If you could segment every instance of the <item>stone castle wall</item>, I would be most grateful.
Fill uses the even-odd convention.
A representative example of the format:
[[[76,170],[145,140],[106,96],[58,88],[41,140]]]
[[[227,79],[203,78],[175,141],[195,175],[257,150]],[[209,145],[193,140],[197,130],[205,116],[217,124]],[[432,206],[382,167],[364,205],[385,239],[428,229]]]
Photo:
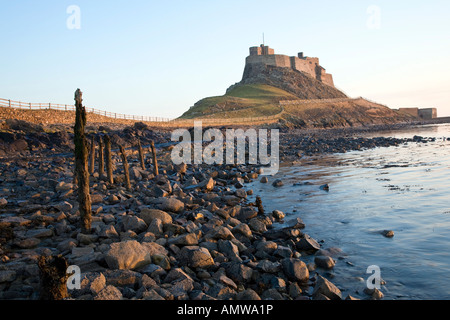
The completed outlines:
[[[321,81],[326,84],[330,86],[334,87],[334,83],[333,78],[331,74],[325,73],[327,74],[323,74],[322,77]]]
[[[327,73],[325,69],[319,65],[319,58],[309,57],[304,57],[303,53],[299,53],[298,57],[291,57],[284,55],[275,54],[274,50],[267,46],[262,45],[259,47],[250,47],[250,55],[246,59],[246,64],[263,64],[273,66],[293,69],[305,73],[327,85],[334,87],[334,83],[332,75]]]
[[[401,113],[403,113],[408,114],[414,116],[414,117],[426,120],[436,119],[437,117],[437,108],[419,108],[415,107],[417,108],[401,108],[397,110]]]
[[[422,108],[424,109],[419,109],[418,114],[419,112],[419,117],[422,119],[433,119],[437,118],[437,108]]]
[[[272,54],[274,55],[261,55],[251,56],[247,57],[246,62],[246,64],[264,64],[273,66],[290,68],[291,64],[290,57],[283,55],[278,55]]]

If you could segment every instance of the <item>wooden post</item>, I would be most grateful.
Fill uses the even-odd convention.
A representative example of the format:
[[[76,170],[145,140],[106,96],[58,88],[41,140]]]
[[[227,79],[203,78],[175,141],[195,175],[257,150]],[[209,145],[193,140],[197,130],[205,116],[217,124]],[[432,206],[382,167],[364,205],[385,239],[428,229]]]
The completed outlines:
[[[52,256],[40,256],[38,260],[38,264],[40,279],[40,300],[61,300],[65,299],[69,297],[67,287],[68,273],[67,275],[68,264],[67,260],[62,256],[50,257]]]
[[[153,158],[154,172],[155,176],[159,175],[159,172],[157,158],[156,151],[153,139],[150,143],[151,150]]]
[[[119,148],[123,164],[124,168],[125,180],[125,184],[126,188],[128,191],[131,190],[130,176],[129,173],[129,167],[125,151],[122,145],[119,145]]]
[[[98,140],[99,150],[99,177],[101,178],[103,177],[105,172],[104,171],[104,161],[103,148],[103,144],[101,136],[100,136]]]
[[[109,136],[107,135],[106,134],[104,138],[105,148],[105,157],[106,163],[107,179],[108,183],[112,185],[114,182],[113,174],[112,161],[111,156],[112,158],[111,147],[111,141]]]
[[[141,167],[144,171],[145,169],[145,159],[144,154],[140,140],[139,138],[138,140],[138,146],[139,156]]]
[[[91,139],[90,150],[90,164],[89,171],[90,175],[94,175],[93,174],[95,170],[95,142],[94,137],[93,135]]]
[[[75,93],[76,109],[76,118],[74,130],[75,156],[75,171],[78,183],[78,198],[81,221],[81,229],[83,233],[90,233],[92,220],[91,213],[92,215],[91,201],[89,185],[88,160],[87,145],[85,135],[86,115],[86,111],[82,104],[82,93],[79,88]]]

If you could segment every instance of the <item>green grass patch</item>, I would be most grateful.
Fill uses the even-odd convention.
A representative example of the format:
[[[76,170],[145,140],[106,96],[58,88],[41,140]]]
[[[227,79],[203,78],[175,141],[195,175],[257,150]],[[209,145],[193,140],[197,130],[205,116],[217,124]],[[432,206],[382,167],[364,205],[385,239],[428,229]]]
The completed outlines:
[[[235,87],[228,91],[225,95],[221,96],[211,97],[203,99],[196,103],[193,107],[180,117],[181,119],[204,118],[225,118],[260,117],[278,114],[280,112],[279,101],[296,99],[295,96],[281,89],[267,85],[259,84],[253,84],[251,85],[240,85]]]

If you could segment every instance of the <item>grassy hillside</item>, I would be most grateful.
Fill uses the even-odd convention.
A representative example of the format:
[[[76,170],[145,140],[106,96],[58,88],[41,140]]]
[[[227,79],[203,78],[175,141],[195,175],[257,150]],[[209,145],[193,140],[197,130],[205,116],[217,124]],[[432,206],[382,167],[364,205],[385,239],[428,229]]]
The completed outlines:
[[[385,106],[366,100],[362,98],[339,101],[329,102],[307,102],[284,106],[285,111],[282,117],[284,122],[288,125],[293,125],[297,127],[318,127],[322,128],[333,127],[354,127],[363,125],[378,124],[384,124],[413,121],[418,120],[411,116],[399,113]]]
[[[291,105],[280,107],[279,100],[299,100],[296,96],[279,88],[263,84],[238,84],[230,88],[224,96],[205,98],[197,103],[179,119],[192,119],[196,118],[209,119],[225,119],[259,117],[279,115],[279,123],[289,127],[321,128],[340,127],[350,127],[373,124],[383,124],[412,121],[412,117],[399,113],[387,107],[361,98],[357,99],[339,98],[340,99],[308,100]]]
[[[297,99],[297,97],[281,89],[263,84],[252,84],[248,85],[240,85],[232,87],[225,95],[221,96],[205,98],[196,103],[193,107],[181,116],[180,119],[205,118],[230,118],[253,117],[257,117],[273,115],[277,114],[281,112],[279,105],[279,100],[292,100]]]

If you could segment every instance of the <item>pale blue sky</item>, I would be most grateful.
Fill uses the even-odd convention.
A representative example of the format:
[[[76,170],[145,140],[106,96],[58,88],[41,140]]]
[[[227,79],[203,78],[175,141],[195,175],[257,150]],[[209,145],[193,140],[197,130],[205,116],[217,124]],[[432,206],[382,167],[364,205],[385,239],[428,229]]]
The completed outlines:
[[[83,92],[86,106],[119,113],[176,118],[201,98],[224,94],[228,86],[240,81],[249,47],[261,44],[264,31],[267,44],[274,48],[276,53],[294,55],[301,51],[310,56],[317,56],[328,72],[333,74],[336,86],[352,97],[362,96],[394,108],[411,106],[438,107],[440,116],[450,116],[450,18],[450,0],[415,1],[353,0],[336,1],[284,0],[171,1],[39,0],[0,0],[0,59],[1,63],[0,98],[33,102],[73,103],[73,93],[79,87]],[[80,7],[80,29],[67,29],[67,9],[71,4]],[[373,4],[380,9],[380,29],[369,28],[367,23],[372,16],[367,11]]]

